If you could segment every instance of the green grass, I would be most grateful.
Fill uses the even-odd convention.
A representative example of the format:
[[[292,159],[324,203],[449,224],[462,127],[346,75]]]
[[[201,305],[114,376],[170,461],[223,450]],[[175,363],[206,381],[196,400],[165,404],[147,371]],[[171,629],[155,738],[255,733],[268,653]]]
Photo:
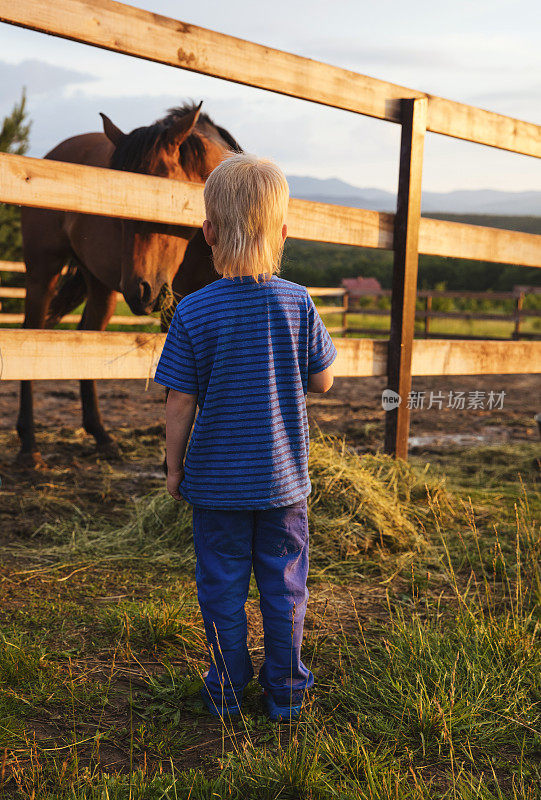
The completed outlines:
[[[442,338],[447,334],[466,336],[479,336],[489,338],[511,338],[514,326],[512,322],[493,320],[441,319],[430,320],[430,334],[441,334]],[[352,312],[347,315],[348,325],[352,328],[371,328],[380,330],[382,336],[388,337],[389,331],[389,316],[373,316],[366,314]],[[521,332],[541,335],[538,318],[527,318],[521,324]],[[324,316],[324,322],[329,328],[341,326],[342,322],[341,315],[329,313]],[[424,330],[424,322],[419,321],[415,322],[415,332],[417,336],[422,337]],[[348,336],[372,337],[372,334],[349,333]]]
[[[240,721],[210,718],[199,699],[202,672],[206,667],[204,636],[196,600],[190,507],[171,500],[161,487],[135,498],[112,489],[122,475],[121,465],[102,464],[103,494],[114,498],[118,515],[57,501],[49,480],[34,489],[35,501],[48,518],[31,537],[5,546],[0,614],[0,798],[46,800],[266,798],[270,800],[410,800],[539,800],[541,793],[541,542],[536,452],[511,446],[458,450],[429,465],[418,458],[407,464],[379,455],[356,455],[346,440],[313,432],[310,451],[313,490],[310,499],[311,567],[303,658],[316,674],[317,688],[300,723],[273,725],[266,718],[257,682],[248,687]],[[263,641],[257,615],[257,592],[252,585],[248,601],[253,659],[260,664]],[[131,455],[156,445],[138,440]]]

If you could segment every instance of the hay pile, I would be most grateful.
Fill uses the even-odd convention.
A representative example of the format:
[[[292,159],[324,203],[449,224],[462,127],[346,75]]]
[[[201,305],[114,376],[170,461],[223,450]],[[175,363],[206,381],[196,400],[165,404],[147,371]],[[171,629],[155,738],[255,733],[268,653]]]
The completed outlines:
[[[417,549],[423,545],[416,512],[426,505],[424,484],[408,464],[383,455],[358,455],[349,449],[344,440],[317,431],[311,440],[309,463],[312,491],[308,499],[312,563],[322,566],[357,558],[377,548],[392,552]],[[136,502],[131,521],[113,534],[115,539],[131,550],[156,558],[175,554],[186,566],[194,563],[192,538],[191,507],[183,501],[176,503],[162,490],[157,490]]]
[[[417,506],[425,493],[423,484],[408,464],[385,455],[358,455],[347,446],[345,440],[318,432],[311,440],[309,463],[312,491],[309,497],[309,513],[312,560],[322,564],[348,560],[378,548],[394,552],[422,547],[423,540],[418,531]]]
[[[428,508],[424,475],[418,476],[409,464],[384,455],[359,455],[346,445],[345,440],[325,434],[318,430],[313,433],[310,446],[309,468],[313,491],[308,498],[311,564],[314,573],[332,571],[337,573],[355,569],[366,562],[367,554],[380,555],[417,551],[423,547]],[[50,555],[83,555],[88,558],[137,558],[192,570],[195,559],[192,535],[192,510],[189,504],[172,500],[163,487],[159,488],[134,501],[128,522],[121,526],[87,515],[79,508],[77,517],[42,526],[41,534],[51,540]]]

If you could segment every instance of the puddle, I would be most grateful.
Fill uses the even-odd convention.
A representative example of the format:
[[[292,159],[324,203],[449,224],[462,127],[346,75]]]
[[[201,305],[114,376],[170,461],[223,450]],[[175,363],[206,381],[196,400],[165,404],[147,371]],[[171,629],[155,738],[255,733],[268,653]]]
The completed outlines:
[[[476,445],[486,443],[497,443],[508,440],[505,435],[475,434],[471,434],[441,433],[436,433],[409,437],[408,442],[411,450],[428,446],[439,446],[452,445],[461,446]]]

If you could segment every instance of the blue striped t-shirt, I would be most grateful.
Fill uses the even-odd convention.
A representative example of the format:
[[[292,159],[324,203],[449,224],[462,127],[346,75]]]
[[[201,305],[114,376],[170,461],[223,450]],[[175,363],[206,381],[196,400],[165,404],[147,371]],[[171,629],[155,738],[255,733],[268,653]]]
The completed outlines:
[[[154,377],[155,382],[179,391],[198,396],[198,410],[185,458],[184,477],[179,486],[180,493],[190,504],[208,508],[239,509],[261,509],[292,504],[308,496],[312,490],[308,472],[309,434],[306,406],[308,375],[325,370],[336,359],[337,351],[305,286],[275,276],[259,283],[251,276],[220,279],[183,298],[176,308]]]

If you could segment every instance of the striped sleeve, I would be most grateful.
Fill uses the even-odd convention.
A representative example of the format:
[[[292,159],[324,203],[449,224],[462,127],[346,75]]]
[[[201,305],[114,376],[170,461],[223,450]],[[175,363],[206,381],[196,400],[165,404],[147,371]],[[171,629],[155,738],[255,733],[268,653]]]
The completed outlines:
[[[155,382],[180,392],[197,395],[199,390],[195,357],[191,341],[179,315],[177,307],[168,331],[162,352],[156,370],[154,378]]]
[[[332,339],[323,322],[311,297],[308,295],[309,306],[308,309],[308,374],[312,374],[321,372],[331,365],[334,361],[337,355],[337,351]]]

